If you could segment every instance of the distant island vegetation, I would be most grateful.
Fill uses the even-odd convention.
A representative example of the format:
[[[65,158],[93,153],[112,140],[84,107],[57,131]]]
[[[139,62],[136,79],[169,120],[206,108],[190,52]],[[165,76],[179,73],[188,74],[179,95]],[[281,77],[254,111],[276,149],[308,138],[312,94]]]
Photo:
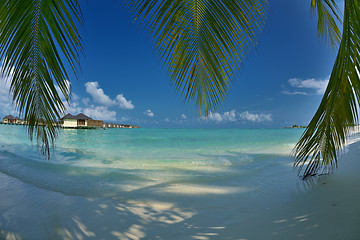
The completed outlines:
[[[301,125],[299,126],[295,124],[296,125],[285,127],[286,128],[307,128],[307,126],[303,126]]]

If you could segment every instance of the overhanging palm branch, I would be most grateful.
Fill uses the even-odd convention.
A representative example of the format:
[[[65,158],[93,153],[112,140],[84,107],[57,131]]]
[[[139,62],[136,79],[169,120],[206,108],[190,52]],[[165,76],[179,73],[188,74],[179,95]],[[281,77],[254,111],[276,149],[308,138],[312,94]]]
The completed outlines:
[[[76,26],[82,23],[82,16],[78,1],[74,0],[1,0],[0,5],[0,51],[2,63],[2,74],[11,78],[10,90],[13,94],[13,100],[19,111],[29,123],[28,130],[31,139],[36,138],[43,153],[49,157],[49,148],[57,134],[56,123],[65,108],[55,87],[55,82],[67,100],[69,99],[69,89],[66,82],[68,76],[63,59],[69,64],[71,69],[75,72],[79,64],[78,62],[79,54],[82,50],[81,40]]]
[[[340,42],[341,38],[341,34],[338,25],[341,21],[339,14],[339,9],[337,5],[334,0],[311,0],[311,8],[313,13],[317,14],[318,18],[318,23],[317,28],[319,37],[325,41],[325,42],[329,42],[332,47],[336,47]]]
[[[176,90],[186,101],[195,100],[198,111],[206,115],[218,107],[226,95],[230,83],[235,73],[243,62],[250,49],[254,47],[258,40],[258,35],[261,31],[264,24],[267,7],[267,0],[197,0],[129,0],[129,6],[136,20],[145,21],[147,27],[154,38],[158,54],[167,66],[168,71]]]
[[[321,171],[326,173],[333,170],[337,165],[338,156],[339,152],[344,146],[350,127],[358,122],[358,105],[360,102],[360,78],[359,74],[360,66],[360,1],[345,0],[343,27],[343,31],[338,53],[325,94],[315,115],[294,149],[294,153],[296,156],[295,166],[299,166],[299,173],[303,173],[303,177],[305,178]]]

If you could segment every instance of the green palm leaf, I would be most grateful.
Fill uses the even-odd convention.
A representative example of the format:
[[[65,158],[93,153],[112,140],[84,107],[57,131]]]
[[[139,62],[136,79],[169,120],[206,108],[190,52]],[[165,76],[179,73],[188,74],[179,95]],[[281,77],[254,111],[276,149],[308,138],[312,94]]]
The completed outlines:
[[[343,27],[343,31],[338,54],[330,77],[329,83],[319,107],[316,113],[294,150],[296,157],[295,166],[299,166],[299,172],[303,173],[304,178],[319,172],[328,172],[333,170],[337,166],[338,154],[345,144],[347,135],[351,126],[358,122],[358,105],[360,102],[360,78],[359,74],[360,66],[360,1],[345,0]]]
[[[264,23],[267,4],[267,0],[191,0],[187,1],[179,0],[129,0],[129,6],[136,19],[144,20],[155,41],[157,52],[166,65],[176,90],[183,96],[186,101],[194,100],[200,113],[205,112],[206,115],[217,108],[226,95],[231,80],[248,53],[257,43],[258,35],[261,31]]]
[[[66,82],[69,78],[63,62],[64,58],[75,73],[78,66],[79,54],[82,50],[81,40],[76,26],[82,23],[82,16],[78,1],[65,0],[61,1],[53,0],[3,0],[0,4],[0,51],[2,62],[2,75],[11,76],[10,90],[13,94],[13,100],[19,111],[29,123],[28,129],[31,139],[36,138],[43,153],[49,156],[49,148],[57,135],[56,123],[65,108],[55,87],[55,81],[65,98],[69,100],[69,89]]]
[[[318,24],[317,26],[318,34],[325,42],[329,42],[333,48],[340,43],[341,38],[341,34],[337,23],[341,23],[341,20],[339,16],[339,9],[334,0],[311,0],[311,8],[313,12],[317,14],[318,18]]]

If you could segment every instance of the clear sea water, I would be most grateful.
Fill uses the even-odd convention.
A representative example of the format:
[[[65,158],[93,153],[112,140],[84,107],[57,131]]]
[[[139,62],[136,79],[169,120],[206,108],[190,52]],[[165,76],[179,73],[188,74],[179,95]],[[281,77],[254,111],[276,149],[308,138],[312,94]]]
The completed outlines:
[[[63,206],[59,217],[62,225],[73,223],[77,226],[81,218],[90,226],[101,215],[97,214],[89,216],[91,209],[101,206],[114,206],[114,211],[106,212],[107,219],[119,220],[115,212],[120,210],[120,202],[126,216],[133,215],[135,225],[144,224],[144,216],[131,210],[132,201],[142,202],[157,201],[170,203],[178,208],[171,209],[186,209],[185,214],[180,215],[184,234],[185,225],[196,215],[206,219],[208,214],[216,215],[216,211],[221,211],[223,216],[222,222],[230,222],[252,211],[262,211],[286,202],[306,190],[306,184],[297,178],[297,170],[292,168],[293,160],[289,154],[304,130],[300,129],[120,129],[78,130],[62,129],[58,138],[50,160],[45,160],[37,151],[36,143],[30,142],[25,127],[0,125],[0,171],[3,181],[1,190],[4,194],[0,199],[0,228],[6,226],[16,232],[25,231],[24,235],[42,236],[37,225],[31,226],[32,222],[23,216],[31,216],[35,210],[44,213],[39,215],[44,225],[49,223],[48,215],[52,212],[54,202]],[[12,220],[6,220],[5,212],[12,208],[3,206],[11,205],[12,197],[22,204],[17,204],[12,217],[16,219],[20,210],[22,217],[19,222],[32,227],[27,230],[19,230],[19,224],[12,226]],[[148,229],[160,228],[160,220],[148,220]],[[21,183],[21,194],[12,193],[14,186]],[[82,205],[91,207],[84,207],[83,214],[74,204],[75,199]],[[68,218],[75,210],[77,214],[75,218]],[[18,196],[26,198],[26,204]],[[97,205],[92,207],[93,201],[97,201]],[[103,231],[102,235],[111,234]],[[188,239],[186,234],[181,239]],[[227,207],[234,205],[234,209]]]
[[[68,194],[82,195],[91,197],[112,196],[137,189],[158,184],[175,183],[199,183],[221,185],[229,187],[235,187],[241,184],[251,184],[250,181],[261,182],[265,176],[271,175],[275,178],[266,179],[267,182],[277,181],[276,176],[290,174],[291,178],[296,179],[296,171],[291,167],[293,159],[289,157],[292,149],[299,138],[303,130],[299,129],[120,129],[78,130],[62,129],[58,138],[50,160],[45,160],[37,151],[36,144],[29,141],[25,127],[0,125],[0,171],[26,182],[34,184],[39,187]]]

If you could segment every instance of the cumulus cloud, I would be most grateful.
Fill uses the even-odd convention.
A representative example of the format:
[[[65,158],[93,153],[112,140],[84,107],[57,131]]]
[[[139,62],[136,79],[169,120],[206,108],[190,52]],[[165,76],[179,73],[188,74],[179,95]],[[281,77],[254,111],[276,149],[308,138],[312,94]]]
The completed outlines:
[[[218,113],[211,113],[209,114],[207,119],[211,121],[220,122],[224,121],[223,120],[223,117]]]
[[[13,94],[10,90],[10,85],[14,72],[14,68],[11,69],[9,76],[7,76],[7,77],[1,74],[0,75],[0,111],[1,115],[6,115],[10,114],[16,116],[20,115],[19,114],[19,110],[18,112],[13,104]],[[0,73],[2,69],[0,65]]]
[[[68,113],[75,115],[80,114],[78,113],[83,113],[88,116],[96,120],[116,121],[116,112],[114,111],[109,110],[108,107],[104,106],[99,106],[91,105],[86,107],[82,107],[79,103],[75,102],[71,102],[69,105],[65,100],[63,103],[66,107],[66,111],[63,113],[64,115]]]
[[[235,122],[239,119],[237,119],[237,115],[236,110],[230,110],[232,111],[225,112],[222,114],[215,112],[217,113],[210,113],[207,118],[203,117],[202,116],[201,120],[209,121],[212,121],[217,123],[224,122]]]
[[[144,113],[144,115],[148,116],[149,117],[154,117],[154,113],[149,109],[150,110],[146,110]]]
[[[69,96],[70,96],[72,100],[78,100],[79,98],[80,97],[76,94],[71,92],[71,82],[69,80],[65,80],[66,90],[65,90]],[[66,99],[63,93],[58,85],[55,85],[55,89],[56,89],[60,97],[61,101],[66,101]]]
[[[186,120],[187,118],[188,117],[184,114],[182,114],[181,117],[181,119]]]
[[[65,101],[63,101],[63,103],[66,107],[66,111],[63,113],[64,115],[68,113],[75,115],[76,115],[84,110],[83,109],[83,108],[79,106],[80,105],[76,102],[71,102],[70,104]]]
[[[105,94],[103,89],[99,87],[99,86],[98,82],[87,82],[86,84],[85,82],[86,92],[89,93],[95,102],[104,106],[110,107],[111,106],[117,106],[122,109],[134,109],[135,107],[132,103],[132,101],[127,100],[124,96],[123,94],[118,94],[115,99],[111,99],[108,95]]]
[[[90,99],[88,98],[84,98],[83,97],[82,102],[85,106],[89,106],[88,105],[90,101]]]
[[[236,110],[230,110],[232,111],[225,112],[221,114],[216,112],[217,113],[210,113],[207,118],[203,117],[202,116],[201,120],[209,121],[217,123],[234,122],[243,121],[252,122],[256,122],[260,123],[261,122],[272,121],[272,115],[270,114],[266,114],[262,113],[258,114],[254,114],[250,113],[247,111],[241,113],[237,113]]]
[[[115,121],[116,119],[116,113],[115,111],[111,111],[105,106],[96,106],[92,105],[88,108],[85,108],[83,112],[84,112],[84,114],[89,116],[94,119],[98,119],[110,121]]]
[[[127,101],[125,97],[124,98],[123,94],[120,94],[116,96],[116,99],[118,103],[120,108],[123,109],[134,109],[135,106],[132,103],[132,101]]]
[[[13,115],[17,115],[18,113],[12,103],[13,94],[10,91],[10,83],[12,76],[13,71],[11,71],[9,77],[5,77],[2,75],[0,75],[0,112],[4,115],[12,114]]]
[[[222,117],[225,121],[228,121],[233,122],[237,121],[236,116],[236,111],[234,110],[229,111],[231,112],[225,112]]]
[[[327,79],[324,80],[320,79],[310,78],[312,79],[305,79],[305,80],[297,78],[293,78],[288,80],[288,84],[293,88],[296,88],[306,90],[306,89],[315,91],[315,94],[319,94],[320,95],[324,93],[328,84],[329,80]],[[292,95],[306,95],[313,94],[313,92],[299,91],[289,91],[287,90],[282,92],[283,94]]]
[[[262,114],[264,113],[258,114],[254,114],[250,113],[247,111],[246,111],[239,114],[240,119],[243,120],[253,122],[261,122],[272,121],[272,115],[270,114]]]
[[[86,84],[85,82],[86,92],[89,93],[91,95],[94,101],[102,105],[109,106],[115,105],[115,103],[109,96],[105,94],[102,88],[100,88],[98,82],[87,82]]]
[[[165,118],[164,121],[166,122],[170,122],[170,119],[169,118]]]

